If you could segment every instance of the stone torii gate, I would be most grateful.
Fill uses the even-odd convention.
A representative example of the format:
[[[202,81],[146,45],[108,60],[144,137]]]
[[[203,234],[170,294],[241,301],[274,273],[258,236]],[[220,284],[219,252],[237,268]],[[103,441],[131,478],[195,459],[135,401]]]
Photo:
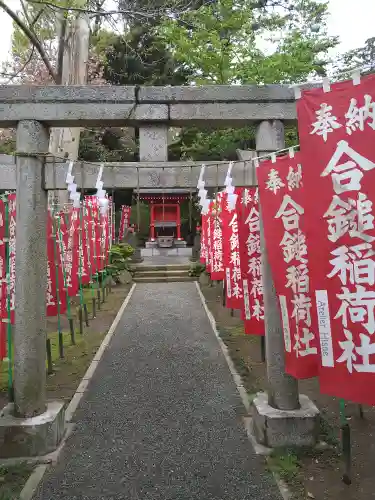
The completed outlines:
[[[32,455],[43,455],[57,447],[64,431],[64,410],[63,403],[46,401],[45,339],[46,329],[45,304],[45,278],[47,266],[46,244],[47,190],[65,188],[66,165],[48,156],[49,127],[137,126],[140,130],[140,163],[106,164],[103,181],[106,187],[158,187],[158,168],[164,168],[162,187],[188,187],[197,181],[201,165],[193,162],[168,162],[167,151],[168,127],[193,126],[208,128],[234,127],[257,124],[256,149],[261,154],[267,154],[284,147],[284,123],[293,123],[297,119],[293,91],[285,85],[263,86],[152,87],[0,86],[0,127],[17,127],[16,164],[8,157],[0,156],[0,189],[17,189],[16,282],[16,313],[14,337],[14,404],[7,408],[0,419],[0,455],[9,456],[25,455],[30,448]],[[285,373],[281,346],[282,332],[271,275],[264,253],[264,278],[269,394],[272,407],[296,415],[300,407],[297,382]],[[83,164],[74,174],[78,186],[85,189],[94,187],[99,165]],[[239,162],[242,167],[232,169],[236,185],[253,185],[255,176],[251,169],[244,171],[245,163]],[[219,162],[217,168],[209,173],[206,186],[222,185],[227,168],[227,162]]]

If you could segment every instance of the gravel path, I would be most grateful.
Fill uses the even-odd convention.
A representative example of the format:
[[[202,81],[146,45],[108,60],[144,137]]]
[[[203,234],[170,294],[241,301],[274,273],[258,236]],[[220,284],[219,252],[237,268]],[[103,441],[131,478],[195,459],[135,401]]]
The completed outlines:
[[[255,455],[246,436],[241,418],[244,410],[230,373],[207,318],[194,283],[167,283],[138,285],[75,415],[76,428],[66,444],[56,466],[49,469],[34,498],[41,500],[121,500],[281,500],[277,488],[271,476],[265,472],[261,457]]]

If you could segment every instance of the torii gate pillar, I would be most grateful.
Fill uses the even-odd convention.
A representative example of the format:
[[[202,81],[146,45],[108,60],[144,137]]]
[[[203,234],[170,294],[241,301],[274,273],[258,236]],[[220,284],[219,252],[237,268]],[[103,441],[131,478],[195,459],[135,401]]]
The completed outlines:
[[[314,403],[306,396],[298,394],[298,381],[285,372],[284,345],[283,330],[277,296],[270,266],[268,261],[262,225],[262,219],[260,213],[261,225],[260,231],[261,243],[265,326],[266,346],[266,358],[268,385],[268,394],[260,393],[253,399],[254,430],[256,439],[260,444],[271,447],[298,446],[311,446],[316,443],[319,430],[319,412]],[[256,149],[260,156],[285,148],[283,123],[277,119],[273,121],[264,121],[259,124],[256,135]],[[262,168],[261,163],[258,168]]]
[[[19,121],[17,129],[16,206],[16,262],[15,305],[14,354],[14,404],[10,403],[4,409],[0,417],[0,457],[6,458],[44,455],[56,449],[64,433],[64,402],[46,402],[46,302],[40,298],[46,296],[47,278],[47,192],[43,188],[45,161],[43,155],[48,151],[49,139],[48,129],[40,122],[32,120]]]

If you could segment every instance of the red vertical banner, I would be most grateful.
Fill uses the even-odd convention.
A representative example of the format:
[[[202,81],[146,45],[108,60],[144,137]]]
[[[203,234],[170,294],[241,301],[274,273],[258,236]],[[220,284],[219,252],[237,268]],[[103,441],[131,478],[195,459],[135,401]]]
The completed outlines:
[[[64,255],[66,274],[66,279],[68,291],[68,296],[73,297],[78,293],[79,287],[78,273],[79,269],[79,208],[73,208],[68,215],[68,223],[66,227],[66,230],[63,235],[66,246],[66,251]]]
[[[83,200],[82,202],[83,204],[81,209],[78,210],[79,218],[78,230],[79,238],[79,264],[78,271],[82,285],[86,285],[90,282],[90,278],[88,260],[87,240],[86,236],[85,227],[85,208]]]
[[[285,366],[286,372],[295,377],[301,379],[317,376],[319,367],[317,322],[312,299],[313,293],[310,282],[309,261],[305,225],[306,219],[305,204],[306,198],[300,152],[290,156],[278,157],[275,162],[270,160],[262,162],[257,170],[262,215],[267,254],[279,303],[284,336],[285,356]]]
[[[103,270],[103,265],[102,267],[103,262],[101,256],[101,232],[100,215],[99,206],[97,201],[98,200],[93,197],[93,214],[94,220],[95,236],[96,256],[97,264],[97,268],[98,272]]]
[[[121,212],[121,216],[119,232],[119,239],[120,243],[123,240],[125,233],[129,227],[130,222],[131,208],[132,207],[123,205],[122,208]]]
[[[7,300],[9,300],[10,316],[11,323],[14,324],[15,320],[15,291],[16,269],[16,195],[17,194],[13,193],[8,196],[8,213],[9,235],[9,280],[7,294],[8,295]]]
[[[222,208],[221,199],[224,193],[217,193],[216,199],[212,202],[211,217],[211,243],[212,249],[211,254],[212,258],[211,269],[211,279],[214,280],[220,281],[224,279],[223,248],[222,226],[221,217],[221,212]]]
[[[201,218],[201,233],[200,254],[200,261],[202,264],[206,264],[207,260],[207,215],[202,213]]]
[[[207,272],[211,274],[212,266],[211,268],[212,262],[212,216],[211,212],[212,202],[210,202],[208,212],[206,218],[206,268]]]
[[[297,104],[301,150],[303,154],[304,182],[306,193],[306,233],[311,258],[309,264],[312,283],[315,293],[321,351],[320,387],[322,392],[356,402],[375,405],[375,274],[374,247],[375,237],[373,204],[375,200],[375,75],[370,75],[357,82],[349,81],[332,84],[330,88],[305,91]]]
[[[243,189],[238,213],[239,217],[239,233],[240,259],[243,290],[242,317],[244,321],[244,329],[246,334],[260,335],[264,335],[264,313],[263,292],[261,270],[260,233],[259,202],[258,189],[254,187]]]
[[[119,230],[119,239],[120,243],[123,239],[125,234],[125,206],[124,204],[121,208],[121,216]]]
[[[242,188],[235,188],[235,193],[237,196],[236,206],[232,211],[228,204],[228,196],[224,194],[222,200],[222,223],[223,245],[223,261],[225,273],[226,293],[226,307],[228,308],[241,310],[243,306],[243,296],[242,279],[240,259],[239,232],[239,220],[238,216],[240,203],[240,198],[242,195]]]
[[[46,310],[46,313],[49,317],[58,315],[58,301],[60,306],[59,310],[62,315],[66,310],[66,295],[63,284],[63,273],[58,241],[57,242],[55,231],[54,220],[50,212],[48,212],[47,227],[47,257],[48,261],[47,270]]]
[[[4,359],[7,354],[7,332],[6,323],[1,320],[8,318],[7,317],[7,287],[6,256],[6,244],[5,240],[6,236],[6,229],[5,225],[6,223],[5,204],[4,200],[0,199],[0,359]]]
[[[85,268],[86,274],[81,282],[84,284],[89,284],[92,274],[94,274],[92,264],[93,261],[91,253],[90,234],[90,212],[87,199],[82,201],[83,205],[82,212],[83,222],[81,223],[82,233],[82,237],[84,256]]]
[[[109,260],[110,238],[108,237],[110,233],[109,226],[109,213],[108,211],[103,215],[101,215],[102,235],[102,246],[103,264],[103,268],[107,267]]]
[[[109,197],[109,201],[110,219],[110,234],[111,242],[109,243],[115,242],[115,216],[114,218],[115,206],[112,197]]]
[[[90,196],[85,196],[85,204],[87,208],[88,216],[88,241],[90,256],[90,266],[92,275],[96,274],[98,270],[98,260],[97,256],[96,235],[97,213],[97,208],[96,197]]]

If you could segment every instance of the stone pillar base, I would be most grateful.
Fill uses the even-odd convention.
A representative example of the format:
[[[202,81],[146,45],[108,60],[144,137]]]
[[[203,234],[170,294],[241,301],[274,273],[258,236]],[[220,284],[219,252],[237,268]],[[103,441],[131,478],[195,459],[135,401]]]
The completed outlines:
[[[175,239],[174,242],[175,247],[178,248],[186,248],[187,244],[185,240],[181,240]]]
[[[30,418],[18,418],[13,415],[14,407],[13,403],[9,403],[2,411],[0,415],[0,458],[32,457],[45,455],[56,450],[60,443],[64,435],[65,427],[65,407],[64,402],[60,401],[48,402],[46,412],[38,416]]]
[[[153,241],[150,240],[145,242],[145,248],[149,249],[152,248],[157,248],[158,246],[157,240]]]
[[[319,411],[313,402],[306,395],[299,395],[301,408],[297,410],[279,410],[272,407],[268,404],[268,397],[266,393],[258,393],[253,402],[253,429],[256,440],[260,444],[272,448],[294,446],[313,446],[317,443],[319,430]]]

